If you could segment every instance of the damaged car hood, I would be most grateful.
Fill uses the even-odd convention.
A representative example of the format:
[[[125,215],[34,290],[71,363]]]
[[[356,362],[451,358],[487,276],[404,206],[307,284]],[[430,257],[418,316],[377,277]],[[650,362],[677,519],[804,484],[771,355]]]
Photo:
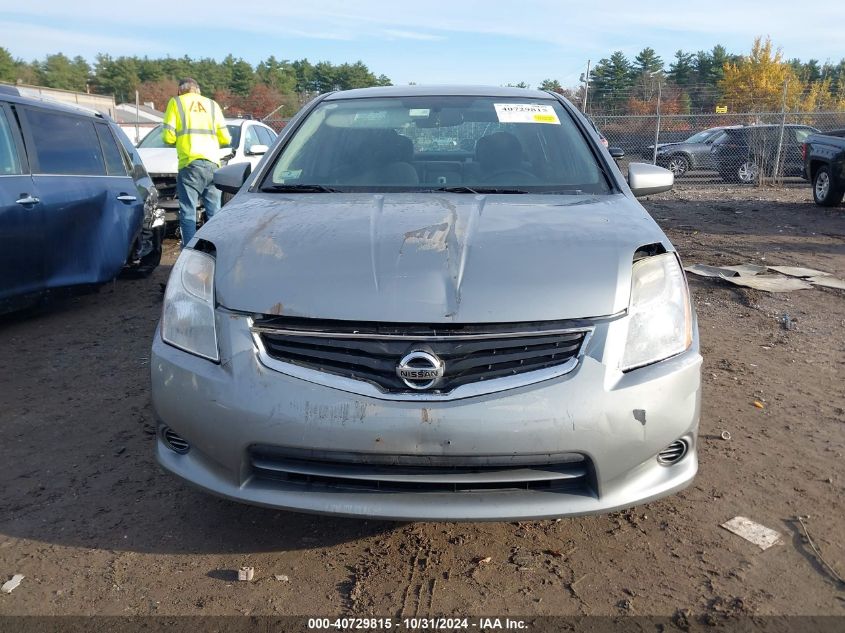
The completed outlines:
[[[217,261],[215,277],[217,302],[228,309],[246,312],[326,319],[378,321],[389,315],[394,322],[522,322],[605,316],[628,308],[633,253],[638,247],[659,242],[671,251],[669,241],[639,204],[625,195],[494,195],[389,193],[385,194],[252,194],[232,202],[203,227],[196,237],[214,243]]]

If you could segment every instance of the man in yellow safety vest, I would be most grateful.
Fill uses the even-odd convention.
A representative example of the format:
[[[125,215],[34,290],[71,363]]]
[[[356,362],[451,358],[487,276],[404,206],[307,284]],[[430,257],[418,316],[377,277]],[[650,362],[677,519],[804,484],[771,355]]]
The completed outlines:
[[[165,112],[162,135],[165,143],[176,146],[178,158],[177,195],[179,202],[179,220],[183,247],[192,239],[196,231],[196,208],[198,200],[202,199],[206,216],[209,220],[221,207],[221,192],[213,185],[213,174],[218,165],[219,148],[230,144],[231,140],[221,108],[214,100],[201,96],[199,87],[195,79],[187,78],[179,81],[178,96],[170,99]]]

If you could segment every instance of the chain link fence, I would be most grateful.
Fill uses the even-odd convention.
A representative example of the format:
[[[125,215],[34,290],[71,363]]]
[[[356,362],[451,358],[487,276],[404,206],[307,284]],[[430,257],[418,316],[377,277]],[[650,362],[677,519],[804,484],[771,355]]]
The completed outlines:
[[[803,164],[802,143],[810,133],[845,128],[845,112],[768,112],[727,114],[651,115],[595,115],[591,117],[611,146],[625,150],[625,157],[619,161],[623,171],[629,162],[653,162],[674,171],[678,184],[694,184],[733,183],[738,184],[781,183],[785,184],[802,182]]]

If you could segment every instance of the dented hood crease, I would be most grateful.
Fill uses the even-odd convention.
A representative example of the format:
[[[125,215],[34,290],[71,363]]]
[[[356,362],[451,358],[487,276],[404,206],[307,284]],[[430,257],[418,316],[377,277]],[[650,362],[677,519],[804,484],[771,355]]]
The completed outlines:
[[[403,194],[255,194],[244,196],[226,207],[201,229],[197,236],[215,244],[217,255],[215,282],[218,302],[226,308],[244,312],[328,319],[406,322],[508,322],[583,318],[613,314],[628,307],[632,254],[641,245],[659,242],[671,250],[668,240],[640,205],[627,196],[489,195],[411,193]]]

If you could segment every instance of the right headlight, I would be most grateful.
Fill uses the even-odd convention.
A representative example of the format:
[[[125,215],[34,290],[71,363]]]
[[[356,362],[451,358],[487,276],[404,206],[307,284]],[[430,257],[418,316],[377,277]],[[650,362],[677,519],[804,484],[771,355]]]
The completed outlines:
[[[166,289],[161,324],[162,339],[167,343],[190,353],[215,361],[219,361],[214,308],[214,283],[215,259],[202,252],[191,249],[185,249],[175,263]]]
[[[674,253],[667,253],[640,260],[633,264],[631,296],[628,317],[628,332],[621,370],[626,371],[656,362],[685,351],[692,344],[692,319],[689,294],[682,269]]]

